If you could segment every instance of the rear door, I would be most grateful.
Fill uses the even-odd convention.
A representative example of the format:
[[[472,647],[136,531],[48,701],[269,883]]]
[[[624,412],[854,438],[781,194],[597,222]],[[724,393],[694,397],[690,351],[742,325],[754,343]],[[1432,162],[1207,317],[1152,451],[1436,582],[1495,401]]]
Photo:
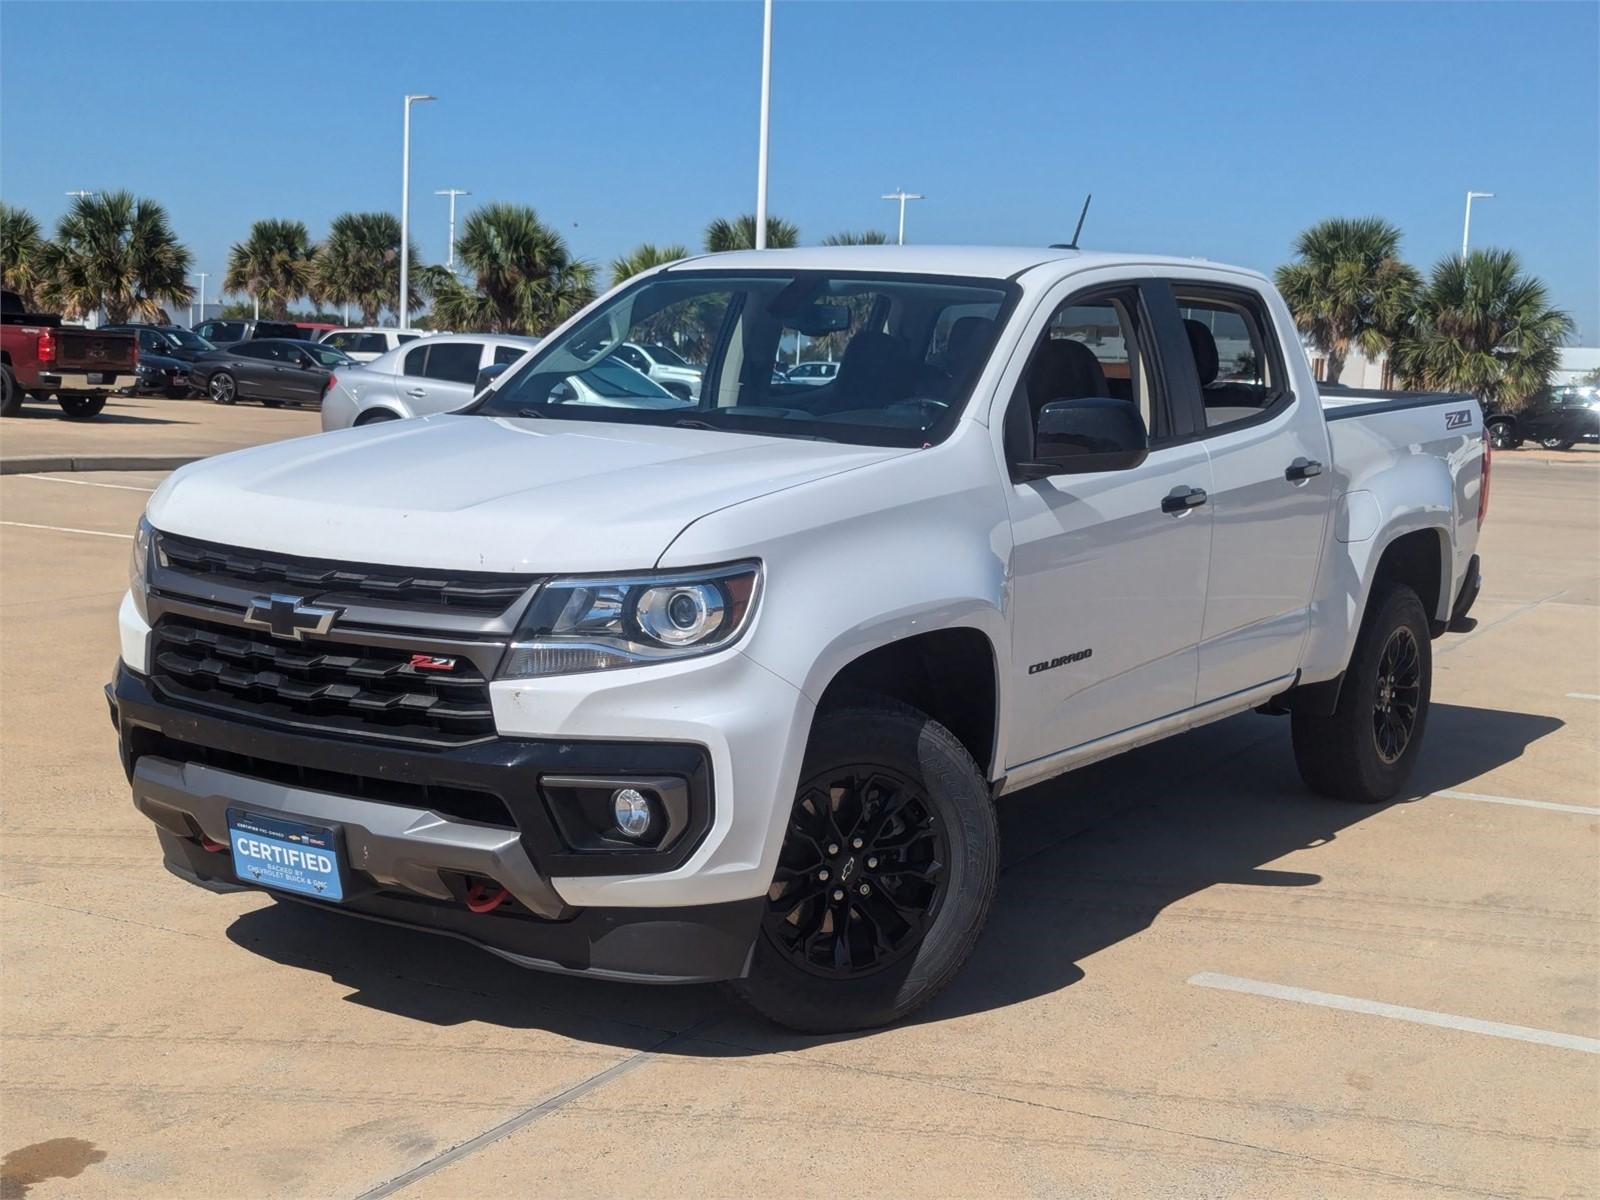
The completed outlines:
[[[481,341],[442,341],[430,338],[409,351],[403,358],[403,376],[397,380],[403,399],[414,415],[449,411],[471,402],[478,372],[482,364],[486,343]]]
[[[1294,674],[1309,625],[1311,597],[1322,552],[1332,484],[1326,427],[1318,395],[1296,395],[1282,344],[1294,331],[1279,327],[1261,293],[1244,284],[1177,278],[1169,280],[1190,353],[1171,373],[1175,396],[1190,407],[1211,465],[1213,529],[1204,620],[1199,649],[1198,701],[1202,703]]]
[[[1211,486],[1206,451],[1177,419],[1167,396],[1163,362],[1172,349],[1162,344],[1153,306],[1164,298],[1136,281],[1091,288],[1069,279],[1052,294],[1026,335],[1032,351],[1005,416],[1007,459],[1025,458],[1033,443],[1034,412],[1043,403],[1080,396],[1051,394],[1069,385],[1072,391],[1134,401],[1151,431],[1151,452],[1141,465],[1125,470],[1070,474],[1007,484],[1014,543],[1012,565],[1013,690],[1018,699],[1009,725],[1006,766],[1012,769],[1193,706],[1213,518],[1203,496]],[[1074,366],[1051,380],[1050,360]],[[1199,502],[1172,502],[1200,492]]]

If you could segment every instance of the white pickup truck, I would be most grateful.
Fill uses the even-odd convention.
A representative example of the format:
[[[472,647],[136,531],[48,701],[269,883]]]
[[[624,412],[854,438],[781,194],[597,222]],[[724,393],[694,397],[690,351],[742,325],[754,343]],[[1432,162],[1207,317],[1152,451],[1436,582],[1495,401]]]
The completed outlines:
[[[1261,275],[1201,261],[1057,250],[888,246],[740,253],[689,260],[643,275],[591,305],[461,411],[262,446],[180,469],[154,495],[139,528],[110,703],[136,805],[155,823],[169,869],[213,891],[261,886],[278,897],[464,938],[529,967],[645,982],[723,980],[772,1020],[811,1031],[867,1027],[903,1016],[949,983],[978,938],[997,886],[996,800],[1082,764],[1249,709],[1287,715],[1304,781],[1316,792],[1366,803],[1395,796],[1417,759],[1430,704],[1430,640],[1464,617],[1476,594],[1489,465],[1479,404],[1468,396],[1343,393],[1320,398],[1284,303]],[[633,409],[565,403],[580,378],[625,343],[670,345],[703,372],[695,403]],[[771,366],[801,336],[834,349],[839,371],[825,386],[787,385]]]

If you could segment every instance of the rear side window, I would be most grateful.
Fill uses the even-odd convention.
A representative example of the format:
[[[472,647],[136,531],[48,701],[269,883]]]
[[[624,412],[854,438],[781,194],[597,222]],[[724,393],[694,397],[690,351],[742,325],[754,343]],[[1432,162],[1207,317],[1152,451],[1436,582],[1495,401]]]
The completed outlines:
[[[1251,421],[1275,411],[1289,396],[1283,360],[1263,304],[1252,292],[1229,289],[1195,289],[1175,281],[1173,290],[1196,367],[1207,431],[1217,431]]]
[[[414,333],[400,333],[395,335],[397,345],[414,341],[419,339],[421,335]]]
[[[269,343],[243,343],[231,352],[237,357],[260,359],[276,358],[275,347]]]
[[[425,377],[442,381],[471,384],[476,380],[483,349],[481,343],[434,343],[426,347],[427,359],[422,373]],[[413,351],[409,358],[416,355]]]
[[[423,345],[407,353],[403,360],[402,375],[423,377],[429,346]]]

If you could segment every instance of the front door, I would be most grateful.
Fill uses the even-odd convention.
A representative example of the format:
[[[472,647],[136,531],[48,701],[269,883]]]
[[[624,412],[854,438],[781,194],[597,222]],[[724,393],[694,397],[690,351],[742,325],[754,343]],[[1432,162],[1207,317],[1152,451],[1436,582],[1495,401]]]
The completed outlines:
[[[1015,767],[1193,706],[1213,518],[1203,495],[1212,487],[1205,446],[1179,438],[1155,361],[1154,323],[1140,288],[1125,287],[1066,297],[1049,313],[1008,413],[1013,430],[1019,418],[1031,438],[1032,416],[1044,402],[1099,394],[1136,402],[1152,434],[1152,451],[1142,464],[1126,470],[1062,475],[1010,485],[1009,503],[1013,533],[1013,693],[1017,698],[1009,724],[1007,766]]]

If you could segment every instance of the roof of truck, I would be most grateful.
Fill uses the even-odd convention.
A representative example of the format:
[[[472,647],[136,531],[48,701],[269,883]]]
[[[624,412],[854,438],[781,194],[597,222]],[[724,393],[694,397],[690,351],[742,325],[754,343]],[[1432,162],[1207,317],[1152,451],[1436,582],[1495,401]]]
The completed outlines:
[[[1136,263],[1175,267],[1200,266],[1230,270],[1244,270],[1197,258],[1180,258],[1148,254],[1077,250],[1034,246],[1017,247],[952,245],[855,245],[847,246],[817,246],[757,251],[740,251],[694,256],[667,268],[751,270],[779,268],[787,270],[874,270],[990,278],[1010,278],[1045,263],[1071,261],[1083,268],[1126,265]]]

